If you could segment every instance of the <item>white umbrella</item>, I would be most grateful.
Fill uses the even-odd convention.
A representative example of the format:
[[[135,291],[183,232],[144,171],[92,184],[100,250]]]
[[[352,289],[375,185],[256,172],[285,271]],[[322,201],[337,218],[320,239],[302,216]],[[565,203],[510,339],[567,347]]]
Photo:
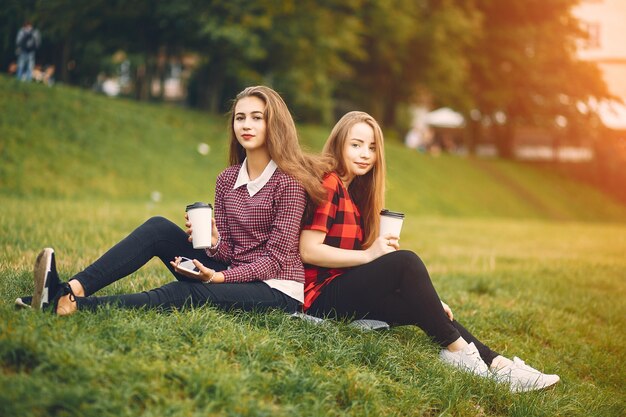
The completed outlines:
[[[456,112],[449,108],[445,107],[438,109],[431,112],[426,115],[426,123],[431,126],[435,127],[452,128],[458,128],[464,126],[464,119],[461,114]]]

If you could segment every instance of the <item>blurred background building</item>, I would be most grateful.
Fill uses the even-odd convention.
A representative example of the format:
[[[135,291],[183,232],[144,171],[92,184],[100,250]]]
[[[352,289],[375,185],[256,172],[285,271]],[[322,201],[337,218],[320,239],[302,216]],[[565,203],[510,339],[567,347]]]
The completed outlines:
[[[596,63],[601,72],[610,92],[622,100],[621,104],[615,103],[611,106],[602,106],[600,116],[607,127],[617,129],[626,129],[626,40],[624,36],[624,27],[626,23],[626,0],[583,0],[573,11],[573,15],[581,21],[583,30],[587,31],[588,39],[579,41],[578,58]]]

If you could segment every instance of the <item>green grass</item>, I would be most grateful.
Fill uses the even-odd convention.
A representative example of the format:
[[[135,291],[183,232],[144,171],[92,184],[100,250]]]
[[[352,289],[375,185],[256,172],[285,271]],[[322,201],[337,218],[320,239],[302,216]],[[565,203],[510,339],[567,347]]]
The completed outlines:
[[[13,309],[12,299],[32,291],[32,261],[43,246],[55,247],[60,274],[66,280],[151,215],[163,215],[182,224],[183,206],[191,201],[212,199],[214,178],[227,161],[223,118],[166,106],[148,106],[96,96],[80,90],[23,85],[0,77],[0,415],[155,416],[173,415],[318,416],[446,416],[618,416],[626,414],[623,330],[626,323],[626,209],[597,191],[529,166],[499,161],[479,161],[453,157],[429,158],[390,144],[388,148],[389,182],[388,207],[408,213],[401,243],[422,256],[443,299],[452,306],[456,317],[493,348],[509,356],[517,355],[535,367],[559,374],[563,383],[549,391],[514,395],[493,382],[456,372],[437,361],[437,349],[418,328],[400,327],[387,332],[361,332],[339,322],[318,327],[280,314],[227,314],[208,307],[169,313],[107,309],[63,318]],[[101,291],[105,294],[139,291],[169,282],[168,272],[154,260],[134,275]],[[311,148],[318,149],[329,129],[304,125],[302,135]],[[208,157],[195,152],[199,141],[211,144]],[[162,193],[162,201],[150,200],[153,190]]]

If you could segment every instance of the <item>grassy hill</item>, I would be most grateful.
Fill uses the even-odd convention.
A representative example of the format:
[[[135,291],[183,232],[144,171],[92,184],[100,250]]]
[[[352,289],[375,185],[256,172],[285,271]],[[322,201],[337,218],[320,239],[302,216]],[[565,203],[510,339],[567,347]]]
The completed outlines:
[[[124,100],[116,100],[75,89],[22,84],[0,77],[0,195],[43,198],[148,200],[155,190],[167,201],[181,204],[211,197],[215,177],[225,166],[227,159],[226,118],[168,106],[144,105]],[[447,156],[435,158],[412,152],[396,143],[388,143],[389,182],[388,206],[416,215],[441,215],[445,216],[526,218],[572,220],[626,221],[626,208],[592,188],[565,179],[551,172],[510,162],[479,160]],[[300,130],[303,141],[311,150],[319,150],[329,132],[328,128],[305,126]],[[210,150],[206,157],[198,152],[199,143],[208,143]]]
[[[251,416],[623,416],[626,412],[623,390],[626,368],[621,361],[626,354],[621,335],[626,324],[626,208],[593,189],[562,178],[548,171],[517,163],[444,156],[436,159],[409,151],[398,144],[388,144],[388,207],[408,213],[401,244],[419,253],[427,265],[439,294],[453,309],[456,317],[485,342],[508,357],[519,356],[535,367],[559,374],[563,382],[550,391],[514,395],[492,381],[459,373],[437,361],[438,348],[416,327],[398,327],[386,332],[363,332],[334,321],[319,327],[281,314],[227,314],[207,307],[164,314],[110,309],[63,318],[13,309],[14,298],[32,292],[32,264],[41,247],[54,246],[61,278],[69,279],[150,215],[163,215],[182,224],[183,205],[199,200],[212,200],[215,175],[226,166],[226,118],[173,107],[110,99],[72,88],[25,85],[0,76],[0,415],[150,416],[154,415]],[[152,261],[137,273],[102,290],[101,295],[142,291],[172,280],[158,261]],[[310,149],[319,150],[330,128],[302,125],[301,136]],[[200,142],[210,146],[207,156],[197,152]]]

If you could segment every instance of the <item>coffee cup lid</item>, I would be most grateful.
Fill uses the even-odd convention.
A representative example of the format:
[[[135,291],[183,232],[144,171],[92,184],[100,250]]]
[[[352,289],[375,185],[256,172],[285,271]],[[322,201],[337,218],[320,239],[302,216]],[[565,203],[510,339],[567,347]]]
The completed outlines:
[[[212,210],[212,206],[210,203],[196,202],[194,203],[186,206],[186,211],[199,208],[211,208]]]
[[[380,215],[403,219],[405,216],[405,214],[404,213],[396,212],[391,211],[387,209],[383,209],[382,211],[381,209]]]

